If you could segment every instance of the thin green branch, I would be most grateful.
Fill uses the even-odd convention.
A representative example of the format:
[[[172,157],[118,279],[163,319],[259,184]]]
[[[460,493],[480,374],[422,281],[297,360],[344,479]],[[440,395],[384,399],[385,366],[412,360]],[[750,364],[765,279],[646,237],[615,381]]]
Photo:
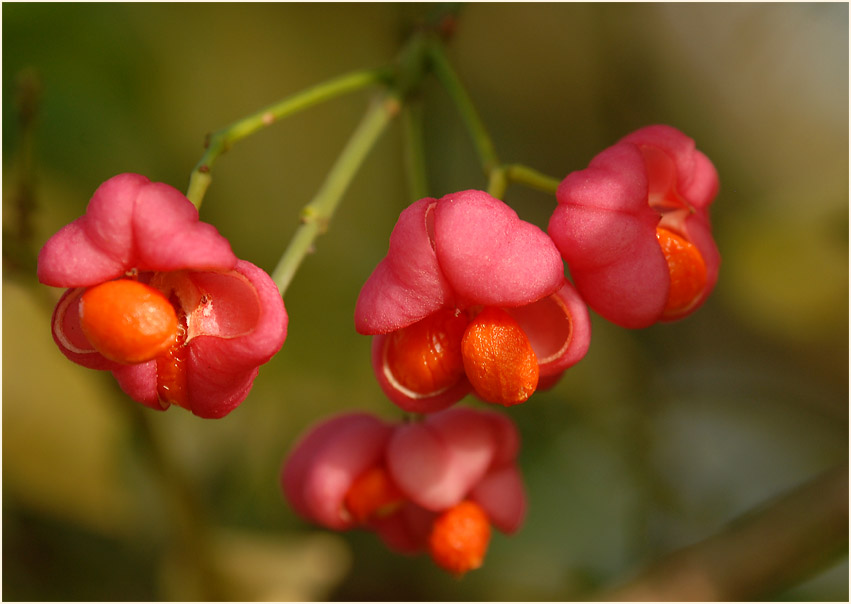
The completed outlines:
[[[433,39],[428,46],[428,55],[433,72],[444,87],[456,106],[471,136],[482,167],[488,180],[487,189],[492,196],[502,199],[509,184],[514,183],[521,184],[553,194],[559,185],[559,181],[521,164],[502,164],[499,159],[492,140],[471,99],[449,61],[440,42]]]
[[[154,472],[162,493],[162,504],[171,520],[169,531],[172,552],[181,563],[185,564],[186,582],[198,586],[200,599],[212,601],[223,599],[224,585],[215,564],[211,542],[209,514],[192,482],[191,478],[183,473],[151,419],[152,411],[136,404],[123,401],[121,406],[128,414],[140,445],[144,447],[143,456]]]
[[[504,199],[505,193],[509,183],[506,171],[503,166],[495,166],[489,171],[488,176],[487,192],[492,196],[498,199]]]
[[[426,166],[423,117],[422,104],[416,101],[410,101],[404,105],[402,113],[402,120],[405,142],[405,164],[411,201],[421,199],[429,195],[429,190]]]
[[[496,166],[490,170],[488,181],[488,193],[499,199],[503,199],[508,185],[513,183],[520,184],[554,195],[561,181],[524,165],[518,164]]]
[[[428,47],[428,54],[434,74],[444,87],[456,106],[471,136],[483,169],[490,179],[491,171],[498,168],[500,164],[492,141],[472,101],[448,59],[440,42],[435,40]]]
[[[511,182],[524,185],[547,193],[554,194],[560,184],[560,180],[556,179],[524,165],[518,164],[512,164],[505,167],[507,179]]]
[[[370,69],[358,71],[338,77],[300,92],[241,119],[211,135],[207,143],[206,150],[192,172],[187,192],[188,199],[199,209],[211,180],[211,170],[218,157],[225,152],[235,143],[283,118],[333,98],[388,80],[391,72],[386,69]]]
[[[373,102],[327,176],[320,189],[310,203],[303,208],[301,215],[301,223],[271,276],[283,296],[301,263],[312,249],[315,239],[325,231],[346,189],[367,155],[389,122],[400,110],[399,102],[393,95],[385,95]]]

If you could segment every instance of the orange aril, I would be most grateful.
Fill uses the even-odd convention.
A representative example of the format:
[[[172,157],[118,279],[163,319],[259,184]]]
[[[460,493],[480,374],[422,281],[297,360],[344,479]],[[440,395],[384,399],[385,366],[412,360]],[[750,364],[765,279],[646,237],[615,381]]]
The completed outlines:
[[[463,501],[439,515],[435,520],[428,539],[428,550],[433,560],[442,568],[455,575],[459,576],[482,565],[490,540],[490,522],[484,510],[477,503],[470,501]]]
[[[536,355],[526,334],[514,318],[507,311],[494,307],[485,307],[468,326],[461,344],[464,368],[468,379],[479,396],[487,401],[508,406],[524,402],[534,393],[538,383],[539,369]]]
[[[704,290],[707,282],[707,273],[705,263],[702,256],[696,246],[681,236],[663,227],[657,227],[656,232],[659,243],[668,265],[670,276],[670,288],[667,302],[662,317],[671,319],[677,318],[688,311],[692,307]]]
[[[361,474],[351,485],[344,499],[344,506],[358,524],[365,524],[372,518],[385,516],[395,511],[404,499],[402,494],[396,486],[383,466],[375,466]]]
[[[170,346],[165,352],[157,357],[157,390],[158,396],[163,406],[174,403],[189,410],[186,363],[189,349],[185,346],[186,336],[186,315],[181,310],[178,327]]]
[[[120,279],[102,283],[92,287],[82,294],[79,308],[81,329],[93,347],[105,357],[118,363],[133,364],[145,362],[153,359],[169,349],[173,342],[178,329],[178,321],[174,307],[160,291],[138,281],[130,279]]]
[[[385,351],[387,367],[398,384],[416,394],[425,395],[439,392],[455,384],[462,377],[464,369],[461,357],[461,339],[468,322],[466,316],[454,309],[443,309],[407,327],[396,331],[389,335]]]

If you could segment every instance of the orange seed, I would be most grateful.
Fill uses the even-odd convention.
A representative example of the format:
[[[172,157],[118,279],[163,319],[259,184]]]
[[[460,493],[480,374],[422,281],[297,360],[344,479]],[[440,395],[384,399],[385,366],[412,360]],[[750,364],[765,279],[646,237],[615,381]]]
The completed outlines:
[[[507,311],[494,307],[485,307],[467,328],[462,341],[462,355],[465,372],[474,389],[486,401],[508,406],[524,402],[534,393],[538,383],[539,369],[536,355],[526,334],[514,318]]]
[[[402,494],[393,482],[388,473],[382,466],[375,466],[366,471],[353,482],[344,499],[345,508],[359,524],[366,524],[370,518],[386,516],[395,511],[404,499]]]
[[[93,286],[82,294],[79,308],[81,328],[89,341],[105,358],[124,364],[134,364],[149,361],[170,348],[178,328],[176,312],[172,305],[161,292],[147,285],[131,279],[118,279]]]
[[[659,243],[667,262],[670,274],[670,289],[668,299],[662,317],[669,319],[678,318],[688,312],[705,289],[707,278],[705,262],[696,246],[681,236],[663,227],[657,227],[656,232]]]
[[[433,560],[442,568],[457,576],[480,567],[483,562],[489,543],[491,528],[487,515],[480,505],[471,501],[463,501],[438,516],[434,522],[428,541],[428,550]]]
[[[439,392],[451,386],[459,380],[464,370],[461,355],[461,339],[467,324],[467,317],[454,309],[443,309],[405,328],[396,331],[389,336],[386,347],[386,363],[394,379],[403,387],[418,394],[425,395]]]

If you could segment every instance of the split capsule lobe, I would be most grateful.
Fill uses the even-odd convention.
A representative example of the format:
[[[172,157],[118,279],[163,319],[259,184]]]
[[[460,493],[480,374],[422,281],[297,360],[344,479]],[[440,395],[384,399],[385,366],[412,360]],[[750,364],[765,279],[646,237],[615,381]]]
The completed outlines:
[[[455,384],[465,375],[478,395],[485,400],[496,404],[511,405],[523,402],[531,396],[537,387],[539,372],[537,358],[524,331],[507,311],[494,307],[486,307],[470,321],[464,312],[452,309],[444,309],[412,325],[395,332],[389,337],[386,352],[387,367],[398,384],[412,392],[425,396],[435,394]]]
[[[427,546],[430,556],[439,566],[455,575],[459,576],[482,565],[489,544],[491,529],[489,518],[481,506],[473,501],[465,500],[444,511],[434,519],[427,541]],[[375,466],[362,473],[352,484],[344,497],[344,509],[359,526],[368,525],[371,520],[388,516],[396,512],[405,501],[405,497],[395,484],[384,466]]]
[[[464,369],[461,354],[461,340],[468,323],[467,316],[453,309],[443,309],[414,324],[393,333],[389,338],[386,355],[388,365],[396,381],[408,390],[425,395],[439,392],[453,385],[462,377]]]

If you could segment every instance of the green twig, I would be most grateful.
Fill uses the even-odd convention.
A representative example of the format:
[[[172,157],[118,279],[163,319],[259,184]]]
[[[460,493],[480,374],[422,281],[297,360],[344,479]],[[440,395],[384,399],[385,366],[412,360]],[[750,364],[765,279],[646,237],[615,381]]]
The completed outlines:
[[[386,80],[390,77],[390,71],[386,69],[371,69],[350,73],[305,90],[258,111],[212,134],[207,143],[205,152],[193,170],[187,192],[188,199],[199,209],[211,180],[210,172],[215,161],[236,142],[270,125],[283,118],[346,93],[352,92]]]
[[[483,169],[486,175],[490,178],[492,171],[499,168],[500,163],[491,139],[472,101],[453,68],[444,51],[443,46],[439,41],[435,40],[428,47],[428,54],[432,70],[455,104],[471,136]]]
[[[283,297],[298,268],[312,248],[315,239],[325,231],[347,187],[368,153],[389,122],[400,110],[399,102],[394,96],[386,95],[373,102],[327,176],[320,189],[310,203],[302,210],[301,223],[271,276]]]
[[[488,180],[488,193],[497,198],[502,199],[509,184],[513,182],[553,194],[559,185],[559,181],[521,164],[504,165],[500,162],[493,143],[471,99],[451,65],[441,43],[433,39],[428,48],[428,54],[434,74],[444,87],[456,106],[471,136],[483,170]]]
[[[509,183],[506,171],[503,166],[496,166],[489,171],[488,178],[487,192],[492,196],[498,199],[503,199]]]
[[[402,122],[405,140],[405,164],[411,202],[429,196],[429,190],[426,166],[422,104],[415,101],[410,101],[403,106],[402,117]]]
[[[186,582],[194,584],[200,590],[198,597],[204,600],[213,601],[222,599],[224,587],[214,559],[209,512],[204,506],[190,476],[186,475],[178,465],[152,420],[152,411],[132,402],[122,401],[121,407],[127,411],[140,444],[144,449],[143,456],[154,472],[162,493],[162,504],[171,523],[169,530],[171,551],[181,563],[185,564]]]
[[[513,164],[505,167],[506,177],[510,182],[525,185],[531,188],[537,189],[546,193],[554,194],[560,184],[559,180],[539,172],[529,167],[519,164]]]

